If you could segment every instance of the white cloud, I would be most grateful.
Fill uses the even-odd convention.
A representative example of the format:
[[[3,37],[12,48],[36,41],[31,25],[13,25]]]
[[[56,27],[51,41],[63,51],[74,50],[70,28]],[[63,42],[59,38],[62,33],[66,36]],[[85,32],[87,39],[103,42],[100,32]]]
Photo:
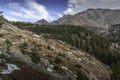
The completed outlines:
[[[58,17],[62,17],[63,15],[62,14],[58,14]]]
[[[22,14],[12,11],[10,11],[10,14],[12,14],[16,16],[22,16]]]
[[[3,11],[3,9],[1,5],[0,7],[0,11]]]
[[[62,17],[63,15],[63,14],[55,12],[52,12],[54,15],[58,17]]]
[[[48,12],[44,6],[37,3],[33,0],[28,0],[26,3],[28,6],[32,11],[37,11],[34,13],[38,13],[42,18],[47,19],[48,19],[49,15],[49,13]],[[36,19],[38,17],[37,15]],[[31,7],[31,5],[32,5],[32,6]]]
[[[15,16],[26,18],[32,18],[30,16],[24,15],[24,14],[12,11],[10,11],[10,15],[11,14]]]
[[[0,5],[0,10],[2,10],[1,6]]]
[[[120,3],[119,5],[120,1],[120,0],[68,0],[68,7],[66,11],[65,10],[64,14],[69,14],[73,15],[81,11],[85,10],[89,8],[105,8],[116,9],[120,9]]]
[[[50,19],[52,18],[45,7],[45,6],[42,5],[37,3],[35,0],[26,0],[25,2],[25,6],[23,6],[19,3],[9,3],[10,10],[7,11],[12,15],[13,15],[14,18],[18,18],[18,16],[21,20],[21,18],[28,19],[32,19],[32,21],[43,19],[51,20]]]
[[[5,16],[5,18],[11,21],[24,21],[20,19],[19,19],[9,16]]]

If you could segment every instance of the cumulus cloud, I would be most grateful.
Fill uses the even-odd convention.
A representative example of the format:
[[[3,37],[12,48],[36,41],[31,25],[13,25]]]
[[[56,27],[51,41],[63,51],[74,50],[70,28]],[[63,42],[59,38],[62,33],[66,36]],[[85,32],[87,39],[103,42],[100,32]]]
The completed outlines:
[[[7,17],[10,17],[12,15],[14,16],[12,16],[14,19],[13,20],[15,20],[15,21],[19,18],[21,19],[22,17],[23,21],[25,19],[33,20],[34,21],[42,19],[45,19],[50,20],[54,18],[51,16],[50,15],[45,7],[45,6],[42,5],[37,3],[35,0],[26,0],[25,2],[25,6],[24,6],[20,3],[16,3],[12,2],[14,3],[9,3],[9,8],[11,9],[6,11],[10,13],[10,15],[10,16],[9,16],[5,16],[10,20],[11,20],[13,19]],[[17,18],[16,20],[15,18]]]
[[[58,12],[57,16],[60,17],[64,16],[62,15],[64,14],[59,14]]]
[[[68,7],[66,11],[65,10],[64,14],[69,14],[73,15],[81,11],[83,11],[89,8],[105,8],[116,9],[120,9],[120,3],[119,5],[120,1],[120,0],[68,0]]]
[[[6,16],[8,17],[4,17],[11,21],[24,21],[22,19],[18,19],[10,16]]]
[[[15,16],[26,18],[26,19],[31,18],[30,16],[20,13],[14,11],[10,11],[10,15],[11,14]]]
[[[61,17],[63,16],[63,13],[61,13],[53,12],[54,16]]]

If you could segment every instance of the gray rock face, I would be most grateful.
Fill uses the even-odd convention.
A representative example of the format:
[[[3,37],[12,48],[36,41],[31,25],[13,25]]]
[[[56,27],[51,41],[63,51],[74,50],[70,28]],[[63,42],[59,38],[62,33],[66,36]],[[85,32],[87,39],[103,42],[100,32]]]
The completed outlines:
[[[35,24],[44,25],[49,25],[51,24],[47,21],[43,19],[40,20],[36,22],[35,23]]]
[[[66,21],[72,17],[72,15],[64,15],[64,16],[53,22],[51,23],[54,25],[58,25],[65,24],[69,24],[64,22],[68,22]]]
[[[52,22],[55,24],[59,24],[63,25],[62,24],[66,25],[70,24],[68,25],[76,25],[85,26],[94,27],[108,29],[111,25],[118,24],[120,23],[120,10],[116,10],[104,9],[89,9],[83,12],[81,12],[75,15],[71,16],[66,16],[68,17],[64,16],[56,21]]]

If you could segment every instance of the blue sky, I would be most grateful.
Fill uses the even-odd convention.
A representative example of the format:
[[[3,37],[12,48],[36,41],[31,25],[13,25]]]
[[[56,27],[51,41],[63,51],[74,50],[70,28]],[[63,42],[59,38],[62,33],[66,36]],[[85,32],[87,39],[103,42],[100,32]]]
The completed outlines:
[[[67,15],[68,14],[73,15],[77,13],[85,10],[89,8],[99,8],[120,9],[120,0],[0,0],[0,10],[3,10],[4,13],[3,14],[8,20],[15,21],[21,21],[34,22],[41,19],[45,19],[49,21],[52,21],[57,19],[63,16],[63,15]]]
[[[0,10],[3,10],[4,13],[3,14],[8,20],[19,21],[23,21],[34,22],[41,19],[45,19],[49,21],[53,21],[53,20],[57,19],[63,15],[65,10],[66,10],[67,6],[67,4],[68,0],[0,0]]]

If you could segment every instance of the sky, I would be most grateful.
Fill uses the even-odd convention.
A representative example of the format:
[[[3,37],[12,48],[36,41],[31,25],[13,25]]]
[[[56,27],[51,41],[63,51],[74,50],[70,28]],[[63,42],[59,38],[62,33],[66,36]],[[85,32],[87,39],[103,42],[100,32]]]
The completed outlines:
[[[3,13],[3,14],[8,20],[13,21],[19,21],[32,22],[36,22],[38,20],[42,19],[46,19],[48,21],[53,21],[63,16],[64,15],[73,15],[77,13],[85,10],[91,8],[98,8],[115,9],[120,9],[120,0],[0,0],[0,12],[2,9]]]

